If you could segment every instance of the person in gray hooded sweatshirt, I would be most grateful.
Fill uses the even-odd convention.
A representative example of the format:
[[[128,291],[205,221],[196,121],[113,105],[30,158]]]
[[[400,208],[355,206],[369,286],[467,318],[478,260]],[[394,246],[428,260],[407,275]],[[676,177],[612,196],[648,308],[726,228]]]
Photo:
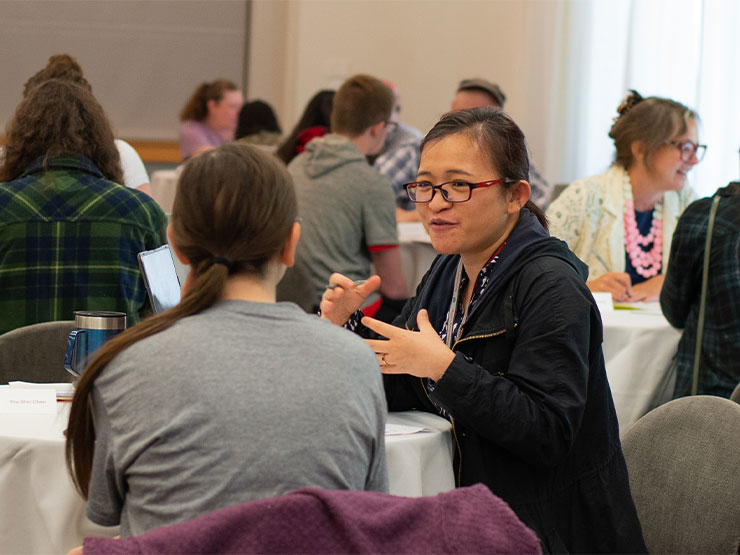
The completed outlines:
[[[289,269],[277,288],[278,300],[293,301],[308,312],[316,311],[332,272],[339,272],[354,280],[367,279],[371,274],[371,263],[382,281],[380,288],[382,303],[380,311],[392,311],[395,306],[401,306],[408,295],[402,272],[396,225],[394,193],[389,181],[367,163],[366,156],[378,153],[383,145],[389,128],[394,99],[392,91],[378,79],[367,75],[355,75],[347,80],[336,93],[331,114],[332,133],[312,140],[287,167],[296,185],[299,214],[302,224],[302,237],[297,249],[295,265]]]

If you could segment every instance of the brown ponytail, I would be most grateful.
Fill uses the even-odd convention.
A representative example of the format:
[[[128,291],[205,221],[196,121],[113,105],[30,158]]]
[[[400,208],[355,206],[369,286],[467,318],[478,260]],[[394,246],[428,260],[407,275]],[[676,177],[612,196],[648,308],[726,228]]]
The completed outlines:
[[[77,381],[71,407],[66,444],[66,461],[77,489],[87,499],[92,470],[95,436],[92,406],[92,393],[95,380],[105,368],[119,353],[140,340],[165,330],[182,318],[199,313],[214,304],[218,300],[230,273],[263,274],[269,261],[282,251],[297,213],[297,206],[292,181],[284,167],[278,160],[254,147],[242,144],[228,144],[194,157],[186,164],[178,183],[171,222],[174,241],[190,262],[194,279],[190,288],[179,304],[165,313],[146,319],[106,342]],[[214,262],[214,258],[225,258],[234,263],[229,266]]]

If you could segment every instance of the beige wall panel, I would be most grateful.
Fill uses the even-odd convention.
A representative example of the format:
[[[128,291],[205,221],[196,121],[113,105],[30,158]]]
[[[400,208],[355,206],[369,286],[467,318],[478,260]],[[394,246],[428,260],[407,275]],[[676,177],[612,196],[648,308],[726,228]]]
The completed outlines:
[[[555,82],[558,53],[550,47],[560,29],[560,1],[392,0],[292,0],[272,1],[256,0],[253,5],[253,21],[270,20],[272,25],[253,26],[250,91],[275,90],[272,98],[286,131],[292,127],[309,99],[318,89],[335,87],[353,73],[364,72],[394,81],[400,89],[403,102],[402,120],[426,132],[449,107],[457,82],[462,78],[480,76],[499,83],[509,98],[506,108],[523,128],[538,166],[544,171],[547,160],[545,145]],[[284,95],[270,84],[260,82],[268,76],[272,85],[283,79]],[[281,27],[282,22],[284,51],[275,39]],[[281,63],[285,70],[279,77]]]
[[[200,81],[224,77],[242,83],[246,9],[245,0],[210,0],[206,2],[149,0],[111,1],[48,1],[26,0],[21,2],[2,0],[0,4],[0,66],[4,71],[0,83],[0,121],[4,126],[20,99],[23,84],[27,78],[43,66],[51,54],[67,52],[75,56],[83,67],[96,95],[109,114],[119,136],[146,139],[177,139],[178,112]]]

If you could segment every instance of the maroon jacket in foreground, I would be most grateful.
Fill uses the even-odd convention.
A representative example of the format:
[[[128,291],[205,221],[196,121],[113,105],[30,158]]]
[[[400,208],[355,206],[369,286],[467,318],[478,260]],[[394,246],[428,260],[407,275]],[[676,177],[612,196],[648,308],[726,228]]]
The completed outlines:
[[[108,553],[428,553],[541,553],[540,544],[535,534],[520,521],[507,504],[493,494],[485,486],[478,484],[429,497],[407,498],[369,491],[331,491],[312,488],[303,489],[278,497],[256,501],[220,510],[186,522],[156,529],[139,536],[120,540],[101,538],[85,538],[83,551],[85,555]]]

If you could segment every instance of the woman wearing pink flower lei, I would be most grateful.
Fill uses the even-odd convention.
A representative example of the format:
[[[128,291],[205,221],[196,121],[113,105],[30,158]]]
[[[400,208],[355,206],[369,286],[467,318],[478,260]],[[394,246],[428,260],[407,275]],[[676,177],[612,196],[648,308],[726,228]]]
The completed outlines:
[[[589,288],[595,292],[610,292],[615,301],[657,301],[663,281],[663,273],[667,265],[672,236],[678,217],[697,195],[686,183],[688,173],[703,157],[707,146],[698,144],[697,126],[698,116],[694,111],[673,100],[656,97],[644,98],[632,90],[617,110],[619,114],[609,133],[616,146],[616,160],[606,173],[572,182],[550,206],[547,213],[551,234],[566,241],[573,252],[589,266]]]

